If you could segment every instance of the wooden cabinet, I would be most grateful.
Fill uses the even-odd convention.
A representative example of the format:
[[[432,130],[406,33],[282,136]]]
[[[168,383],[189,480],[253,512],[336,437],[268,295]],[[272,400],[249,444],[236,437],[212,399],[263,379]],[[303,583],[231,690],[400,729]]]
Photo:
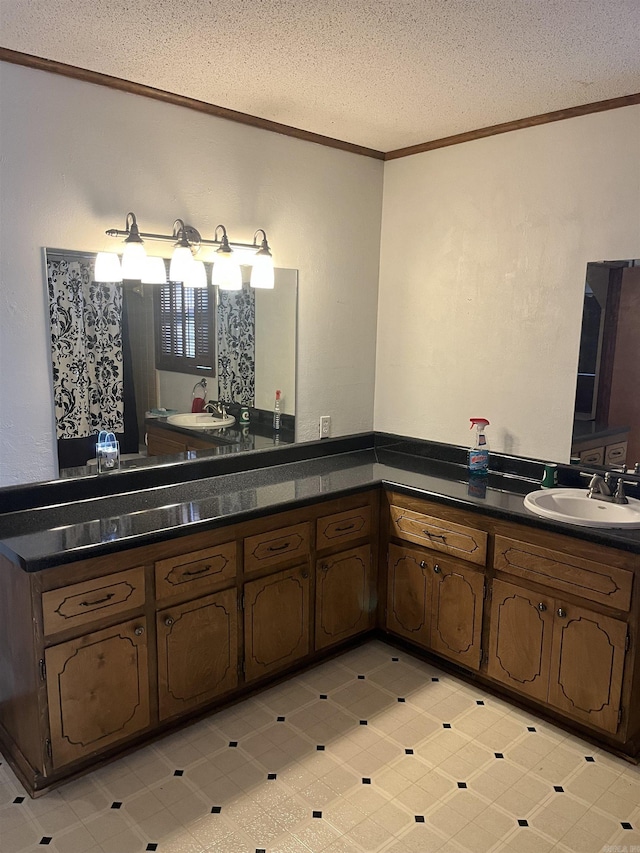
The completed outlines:
[[[160,719],[166,719],[206,703],[236,687],[238,683],[238,611],[236,589],[229,589],[222,592],[159,611],[157,617],[158,689]]]
[[[640,658],[635,648],[640,605],[634,554],[402,494],[391,495],[379,516],[380,493],[369,491],[30,574],[0,555],[0,643],[3,693],[0,705],[0,745],[29,791],[39,792],[205,710],[236,698],[275,675],[314,662],[331,649],[379,627],[420,652],[472,672],[473,681],[494,689],[505,688],[574,731],[588,732],[604,745],[634,756],[640,744]],[[378,530],[388,558],[378,572]],[[486,589],[491,589],[491,606],[484,607]]]
[[[478,669],[481,661],[481,640],[485,583],[484,574],[459,562],[443,559],[430,558],[432,569],[432,601],[431,646],[433,650],[469,668]]]
[[[245,679],[251,681],[287,667],[310,653],[310,572],[309,563],[304,565],[271,574],[244,584],[244,594]]]
[[[205,432],[199,433],[195,432],[191,435],[173,429],[147,424],[146,429],[146,439],[148,456],[163,455],[173,455],[193,450],[211,449],[228,442],[216,441],[214,435]]]
[[[492,588],[490,624],[490,638],[488,654],[488,675],[506,684],[513,689],[540,701],[547,701],[548,692],[553,624],[553,602],[549,597],[510,583],[494,580]]]
[[[488,674],[519,692],[551,705],[577,720],[612,733],[618,730],[621,703],[624,663],[627,646],[628,627],[626,622],[517,585],[497,580],[493,582]]]
[[[104,749],[146,728],[150,723],[146,624],[144,619],[135,619],[107,629],[94,632],[49,648],[45,651],[46,679],[52,764],[56,768]]]
[[[574,605],[561,606],[556,600],[555,608],[549,691],[549,703],[577,720],[613,733],[617,731],[621,718],[621,697],[624,665],[628,636],[626,622]]]
[[[370,544],[334,555],[320,558],[316,563],[315,645],[318,650],[339,642],[369,629],[373,626],[374,616],[372,601],[372,556]]]
[[[483,606],[485,581],[482,573],[458,561],[433,555],[427,552],[391,544],[389,548],[387,598],[387,628],[424,647],[429,648],[469,668],[478,669],[480,665]]]
[[[394,633],[404,637],[419,646],[428,647],[430,643],[431,611],[431,575],[432,567],[428,564],[424,554],[416,549],[411,549],[391,544],[388,550],[388,562],[386,628]]]
[[[571,449],[571,455],[578,458],[580,465],[587,466],[595,465],[608,467],[625,465],[628,447],[628,438],[629,430],[620,430],[605,435],[600,433],[582,435],[574,438]],[[589,426],[583,422],[582,426]]]

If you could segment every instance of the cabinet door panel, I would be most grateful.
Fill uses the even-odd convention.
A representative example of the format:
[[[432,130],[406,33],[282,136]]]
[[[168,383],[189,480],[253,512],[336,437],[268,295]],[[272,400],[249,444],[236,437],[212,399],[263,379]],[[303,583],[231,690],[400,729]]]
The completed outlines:
[[[424,554],[419,551],[391,544],[389,548],[388,564],[387,615],[387,628],[421,646],[429,646],[430,636],[430,613],[429,574],[433,568],[425,559]]]
[[[367,545],[323,559],[317,563],[316,582],[316,648],[323,648],[366,630],[371,627],[372,621],[371,590],[371,548]]]
[[[428,558],[427,562],[432,566],[432,586],[433,594],[431,632],[431,647],[436,651],[470,668],[478,669],[480,664],[480,649],[483,603],[484,575],[466,567],[443,560]]]
[[[554,624],[549,700],[554,705],[574,718],[611,732],[617,732],[622,685],[627,629],[625,622],[581,608],[570,605],[563,608],[563,615],[556,612]]]
[[[97,751],[126,738],[149,725],[149,700],[147,643],[144,619],[137,619],[47,649],[45,653],[53,764],[56,768]]]
[[[550,660],[553,626],[553,600],[512,584],[494,580],[492,590],[491,621],[489,652],[488,675],[525,694],[542,701],[547,701]]]
[[[209,701],[237,685],[238,648],[237,633],[237,594],[235,588],[159,612],[157,618],[159,716],[164,719]]]
[[[310,650],[310,612],[309,569],[308,565],[276,573],[256,581],[252,581],[244,585],[245,665],[246,680],[251,680],[287,666],[308,654]]]

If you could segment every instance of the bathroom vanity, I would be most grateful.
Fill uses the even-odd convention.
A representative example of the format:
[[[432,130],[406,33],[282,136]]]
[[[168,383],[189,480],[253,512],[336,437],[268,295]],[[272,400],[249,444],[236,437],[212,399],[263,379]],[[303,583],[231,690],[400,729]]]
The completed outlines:
[[[0,747],[29,791],[34,796],[85,770],[376,633],[553,720],[619,754],[635,758],[640,749],[640,657],[636,652],[640,615],[640,531],[578,529],[532,516],[523,506],[523,495],[537,487],[543,463],[494,458],[503,472],[490,475],[484,494],[469,482],[457,449],[411,442],[369,435],[243,456],[242,471],[231,471],[229,458],[211,462],[210,476],[57,506],[26,509],[0,516],[0,660],[3,672],[0,711]],[[126,485],[151,474],[134,471]]]

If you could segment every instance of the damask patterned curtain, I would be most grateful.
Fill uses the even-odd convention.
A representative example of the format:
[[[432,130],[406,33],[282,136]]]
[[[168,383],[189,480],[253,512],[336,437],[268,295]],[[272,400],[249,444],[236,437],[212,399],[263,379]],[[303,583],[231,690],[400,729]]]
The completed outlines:
[[[219,291],[217,313],[217,328],[218,400],[231,401],[247,406],[255,406],[255,292],[244,286],[241,291]]]
[[[122,342],[122,286],[116,283],[97,283],[93,281],[93,266],[91,260],[80,257],[56,255],[48,252],[47,264],[56,427],[58,439],[71,439],[91,436],[104,429],[118,434],[124,432],[123,359]]]

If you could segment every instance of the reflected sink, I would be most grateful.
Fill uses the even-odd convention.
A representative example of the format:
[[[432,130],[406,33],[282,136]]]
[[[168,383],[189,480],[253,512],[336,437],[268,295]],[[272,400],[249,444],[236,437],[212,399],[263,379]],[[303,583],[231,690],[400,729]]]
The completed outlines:
[[[166,418],[168,424],[185,428],[198,429],[219,429],[231,426],[235,423],[235,419],[232,415],[222,418],[209,413],[184,413],[171,415]]]
[[[587,491],[583,489],[567,488],[555,488],[536,491],[527,495],[524,499],[525,507],[539,516],[580,526],[596,528],[640,528],[640,500],[628,498],[628,504],[620,504],[587,497]]]

